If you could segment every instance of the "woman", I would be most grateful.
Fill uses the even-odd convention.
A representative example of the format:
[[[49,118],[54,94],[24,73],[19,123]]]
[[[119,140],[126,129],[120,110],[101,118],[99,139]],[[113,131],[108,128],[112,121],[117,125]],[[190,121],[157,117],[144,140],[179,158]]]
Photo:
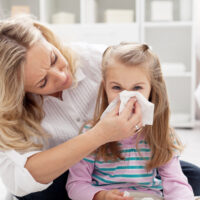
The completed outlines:
[[[85,134],[77,136],[82,123],[90,118],[95,104],[94,100],[97,93],[98,84],[100,80],[99,69],[94,67],[99,64],[101,56],[98,55],[99,59],[93,56],[87,48],[83,49],[77,49],[82,52],[85,57],[80,56],[76,61],[71,49],[62,46],[51,32],[43,26],[29,19],[11,19],[0,22],[0,121],[0,166],[1,178],[10,192],[16,196],[23,196],[33,193],[28,197],[24,197],[21,199],[67,199],[67,194],[63,193],[67,175],[65,174],[60,178],[58,178],[74,164],[101,145],[111,141],[119,140],[134,134],[136,130],[141,124],[141,117],[139,105],[134,115],[132,115],[132,107],[135,100],[131,100],[122,114],[118,115],[118,108],[109,113],[106,118],[96,125],[93,130],[89,131]],[[45,189],[45,193],[34,193]],[[54,180],[58,190],[55,187],[52,183]],[[89,55],[91,60],[87,60]],[[45,144],[45,140],[50,142]]]
[[[136,107],[136,112],[132,115],[132,105],[136,102],[133,98],[128,104],[123,113],[118,116],[118,107],[111,112],[92,129],[85,134],[77,136],[80,128],[84,122],[91,118],[94,109],[97,90],[100,80],[100,64],[102,51],[98,51],[93,47],[85,45],[80,46],[76,45],[72,46],[73,50],[65,47],[57,41],[53,33],[48,29],[39,23],[27,18],[5,20],[0,22],[0,123],[0,173],[2,179],[9,191],[20,199],[26,199],[49,200],[58,199],[60,200],[68,198],[64,188],[67,176],[67,170],[74,164],[103,144],[113,141],[116,141],[134,134],[141,125],[141,116],[140,107]]]

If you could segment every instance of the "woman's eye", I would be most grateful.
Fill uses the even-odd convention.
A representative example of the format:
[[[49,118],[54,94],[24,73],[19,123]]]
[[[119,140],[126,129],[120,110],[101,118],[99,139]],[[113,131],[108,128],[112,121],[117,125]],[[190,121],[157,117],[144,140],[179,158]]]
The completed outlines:
[[[120,90],[121,88],[118,86],[113,86],[112,89],[116,90]]]
[[[40,88],[44,88],[45,87],[47,82],[47,77],[46,79],[45,77],[44,82],[40,87]]]
[[[136,86],[135,85],[134,90],[139,90],[143,88],[140,86]]]
[[[55,64],[57,60],[58,56],[55,54],[54,53],[54,57],[51,62],[51,66]]]

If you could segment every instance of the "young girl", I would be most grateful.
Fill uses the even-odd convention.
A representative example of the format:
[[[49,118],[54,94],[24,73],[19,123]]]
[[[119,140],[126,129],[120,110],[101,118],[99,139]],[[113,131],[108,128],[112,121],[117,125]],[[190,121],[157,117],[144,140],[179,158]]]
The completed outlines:
[[[155,105],[154,114],[153,125],[142,127],[139,123],[140,130],[133,136],[120,142],[114,142],[103,145],[91,155],[81,161],[70,169],[70,173],[66,187],[68,192],[69,197],[73,200],[117,200],[132,199],[123,196],[123,191],[136,191],[164,196],[165,200],[190,200],[194,199],[192,190],[181,170],[177,151],[181,150],[181,145],[169,125],[169,106],[166,88],[163,78],[159,61],[157,57],[149,48],[146,44],[121,43],[121,44],[107,48],[103,55],[102,66],[102,70],[103,80],[101,84],[97,101],[95,113],[92,122],[84,126],[83,132],[89,129],[97,123],[106,108],[123,90],[140,92],[146,99]],[[156,179],[157,169],[162,180]]]

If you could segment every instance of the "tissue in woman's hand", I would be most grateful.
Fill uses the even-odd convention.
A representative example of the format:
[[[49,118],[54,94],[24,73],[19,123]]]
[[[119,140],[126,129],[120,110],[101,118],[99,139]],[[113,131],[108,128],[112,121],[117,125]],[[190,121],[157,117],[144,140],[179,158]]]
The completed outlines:
[[[119,100],[121,101],[119,111],[119,113],[123,110],[126,104],[131,97],[136,97],[137,100],[141,107],[142,117],[142,122],[143,126],[147,125],[151,125],[153,124],[154,108],[154,104],[148,101],[141,93],[133,91],[122,91],[117,98],[116,98],[111,102],[102,115],[101,118],[108,112],[114,109],[116,105]]]

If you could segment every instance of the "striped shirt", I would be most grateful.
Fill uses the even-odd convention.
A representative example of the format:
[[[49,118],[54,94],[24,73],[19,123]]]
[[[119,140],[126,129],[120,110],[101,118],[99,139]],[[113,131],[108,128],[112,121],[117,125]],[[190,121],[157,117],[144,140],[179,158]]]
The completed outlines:
[[[136,136],[132,136],[119,142],[121,153],[125,160],[109,161],[105,161],[102,159],[96,159],[95,153],[90,155],[71,168],[66,188],[67,188],[68,194],[71,199],[76,200],[80,199],[83,200],[92,200],[95,194],[101,190],[105,190],[118,189],[122,191],[136,191],[154,194],[161,196],[162,194],[160,190],[164,189],[165,200],[179,199],[183,200],[188,200],[193,198],[193,194],[185,176],[183,174],[180,167],[179,161],[177,157],[175,157],[167,164],[158,168],[160,174],[163,180],[163,182],[155,177],[157,173],[155,168],[149,171],[145,169],[146,162],[151,158],[151,151],[148,144],[144,140],[142,136],[140,138],[136,149]],[[174,196],[178,198],[166,197],[169,195],[173,194],[172,190],[174,186],[179,188],[180,187],[187,197],[182,198],[182,196],[178,195]],[[87,125],[84,128],[83,132],[87,131],[91,127]],[[174,182],[178,182],[178,186],[170,183],[171,179]],[[169,176],[176,176],[173,178]],[[178,172],[175,175],[174,172]]]

